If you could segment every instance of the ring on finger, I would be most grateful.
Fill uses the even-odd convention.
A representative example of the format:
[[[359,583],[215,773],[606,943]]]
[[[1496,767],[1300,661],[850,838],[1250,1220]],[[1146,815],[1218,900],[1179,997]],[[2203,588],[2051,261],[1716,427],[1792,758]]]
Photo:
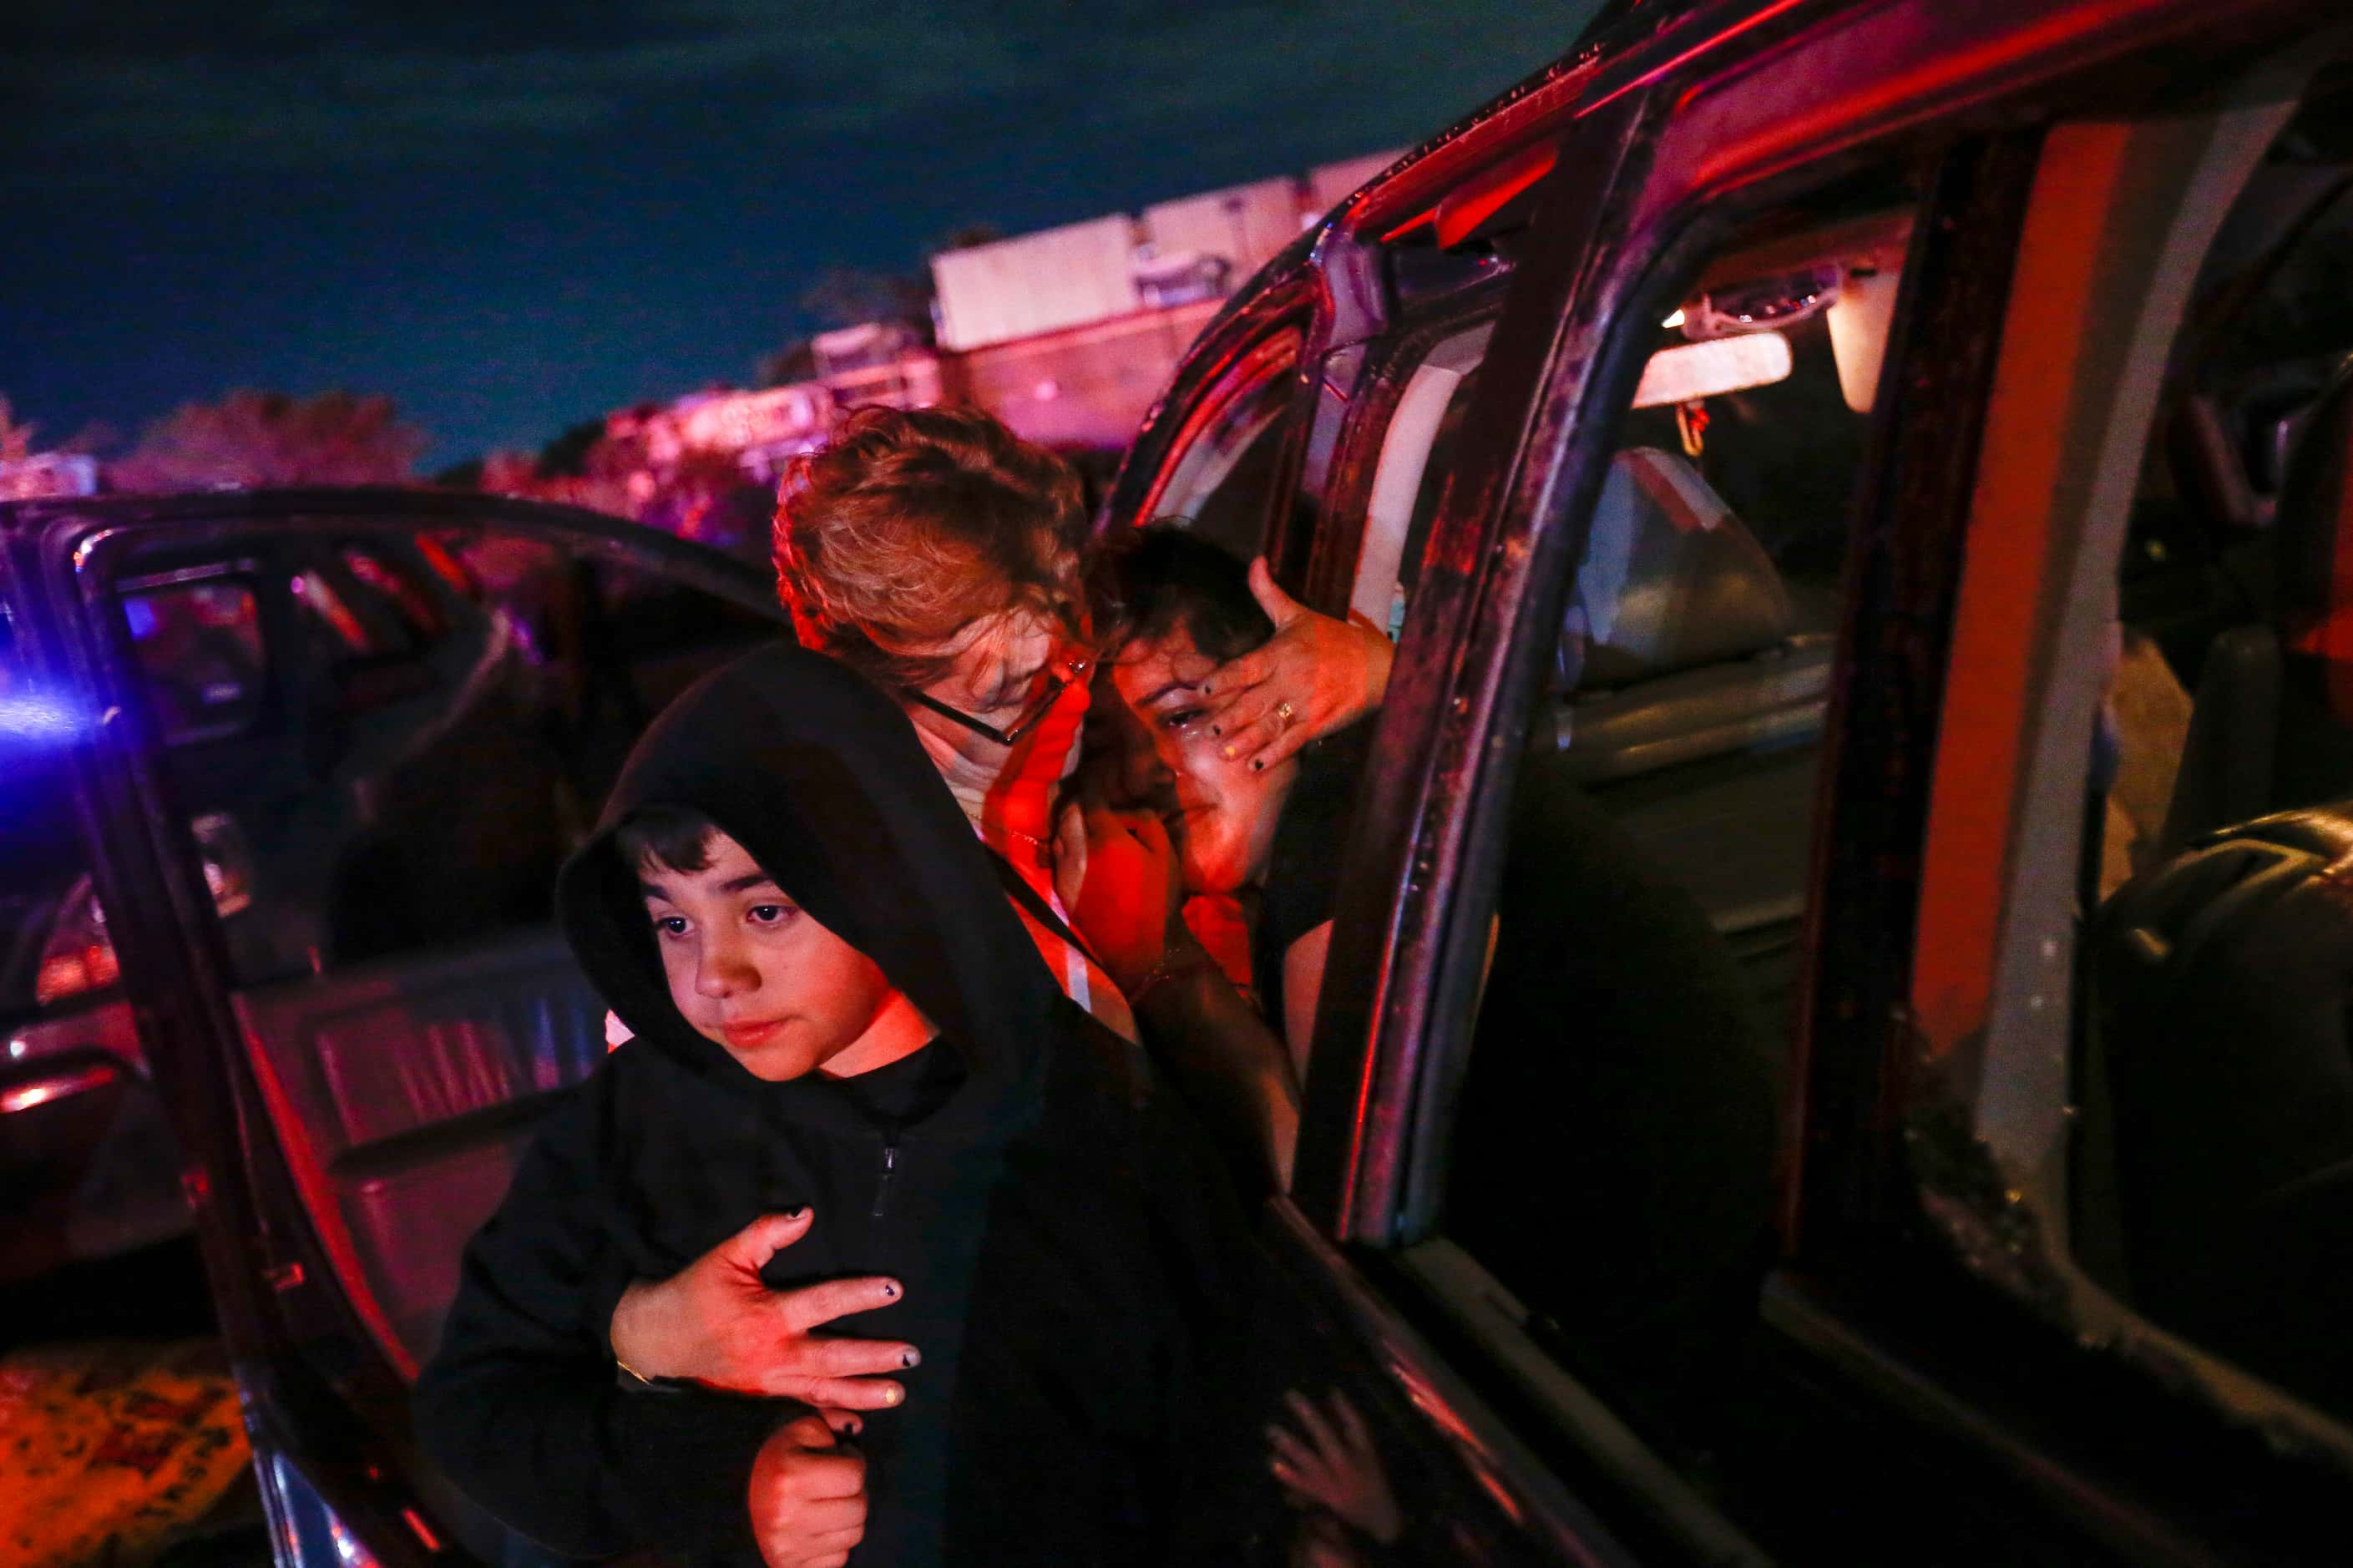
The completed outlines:
[[[1287,700],[1278,702],[1273,710],[1273,714],[1279,725],[1287,726],[1295,716],[1295,710],[1291,702]]]

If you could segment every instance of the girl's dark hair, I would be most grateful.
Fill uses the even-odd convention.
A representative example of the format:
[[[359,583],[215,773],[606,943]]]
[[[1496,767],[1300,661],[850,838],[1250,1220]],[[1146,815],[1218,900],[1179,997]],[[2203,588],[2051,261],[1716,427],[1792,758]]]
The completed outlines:
[[[721,831],[708,817],[688,807],[654,804],[638,807],[626,815],[614,829],[614,843],[624,862],[634,869],[652,866],[687,874],[698,873],[711,865],[710,840]]]
[[[1118,640],[1152,642],[1182,626],[1203,653],[1221,663],[1255,649],[1273,636],[1273,624],[1249,588],[1247,564],[1176,521],[1159,521],[1139,530],[1114,546],[1107,567],[1108,609]]]

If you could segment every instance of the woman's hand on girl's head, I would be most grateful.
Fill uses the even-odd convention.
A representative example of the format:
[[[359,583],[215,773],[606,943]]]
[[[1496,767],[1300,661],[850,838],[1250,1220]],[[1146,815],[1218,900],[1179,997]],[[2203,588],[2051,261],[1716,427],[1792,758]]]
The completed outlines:
[[[795,1398],[821,1411],[837,1431],[856,1429],[845,1412],[891,1407],[903,1399],[903,1385],[876,1374],[913,1367],[921,1359],[915,1346],[902,1342],[812,1335],[811,1331],[845,1315],[891,1305],[902,1298],[898,1282],[879,1277],[839,1280],[787,1290],[772,1290],[760,1280],[760,1269],[778,1252],[806,1237],[815,1215],[808,1207],[761,1217],[665,1281],[632,1283],[616,1308],[607,1334],[617,1363],[645,1378],[676,1378],[736,1393]]]
[[[1211,671],[1198,686],[1205,717],[1225,756],[1261,769],[1275,765],[1314,740],[1345,728],[1378,706],[1385,695],[1395,650],[1385,634],[1359,619],[1340,620],[1314,611],[1293,600],[1275,584],[1262,557],[1250,565],[1250,590],[1277,628],[1270,641]]]

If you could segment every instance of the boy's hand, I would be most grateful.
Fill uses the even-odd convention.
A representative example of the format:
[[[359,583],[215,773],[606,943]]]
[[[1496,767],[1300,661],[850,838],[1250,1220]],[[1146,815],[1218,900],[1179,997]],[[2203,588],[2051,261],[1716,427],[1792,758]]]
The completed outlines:
[[[776,1253],[805,1237],[814,1215],[807,1207],[756,1220],[667,1280],[633,1282],[616,1308],[608,1332],[616,1360],[644,1377],[677,1377],[730,1392],[792,1398],[822,1409],[850,1411],[892,1407],[903,1399],[903,1385],[872,1374],[914,1367],[921,1356],[912,1343],[813,1335],[810,1331],[848,1314],[888,1306],[902,1299],[898,1282],[879,1276],[844,1279],[788,1290],[772,1290],[759,1279],[760,1270]]]
[[[851,1550],[862,1540],[867,1507],[864,1458],[854,1451],[835,1445],[833,1434],[817,1415],[802,1415],[781,1426],[763,1446],[754,1459],[749,1488],[749,1506],[754,1535],[768,1568],[844,1568]]]

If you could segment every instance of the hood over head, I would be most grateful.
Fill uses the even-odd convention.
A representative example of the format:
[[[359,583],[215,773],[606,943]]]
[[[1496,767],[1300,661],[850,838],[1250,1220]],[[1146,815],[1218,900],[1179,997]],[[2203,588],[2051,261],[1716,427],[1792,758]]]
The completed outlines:
[[[989,858],[896,704],[843,664],[782,643],[744,657],[703,678],[677,699],[639,739],[609,795],[596,833],[566,864],[558,880],[559,920],[575,953],[617,1015],[642,1041],[723,1077],[734,1058],[688,1026],[670,999],[636,874],[615,845],[615,827],[634,808],[655,804],[694,809],[739,842],[797,905],[873,962],[966,1057],[968,1071],[992,1077],[1025,1073],[1061,994],[1011,907]]]

